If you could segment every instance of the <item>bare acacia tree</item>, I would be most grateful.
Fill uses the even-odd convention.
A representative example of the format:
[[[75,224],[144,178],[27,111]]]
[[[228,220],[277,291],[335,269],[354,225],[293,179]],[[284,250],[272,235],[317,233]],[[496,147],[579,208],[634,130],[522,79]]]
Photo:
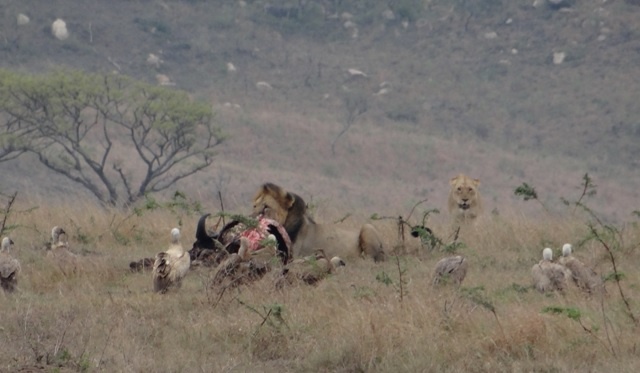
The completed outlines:
[[[45,167],[85,187],[103,203],[110,205],[132,204],[146,193],[165,190],[179,181],[202,170],[213,163],[214,148],[225,139],[213,123],[213,116],[209,105],[192,101],[186,93],[162,87],[148,85],[123,76],[107,74],[91,74],[75,71],[59,71],[49,75],[32,76],[0,73],[0,109],[6,118],[7,127],[20,128],[23,132],[19,134],[23,150],[34,153]]]

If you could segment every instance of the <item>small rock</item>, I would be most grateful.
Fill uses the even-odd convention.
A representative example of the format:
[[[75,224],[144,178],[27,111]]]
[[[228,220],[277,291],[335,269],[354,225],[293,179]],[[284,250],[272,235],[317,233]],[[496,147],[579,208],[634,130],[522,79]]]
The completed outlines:
[[[171,81],[171,80],[167,75],[163,74],[157,74],[155,77],[158,84],[162,86],[175,86],[175,83]]]
[[[374,93],[374,96],[381,96],[386,94],[390,91],[389,90],[388,88],[383,88],[378,91],[379,92]]]
[[[355,28],[356,26],[357,25],[353,22],[349,20],[347,21],[345,21],[343,25],[344,28],[347,29]]]
[[[256,83],[256,88],[261,91],[269,91],[273,89],[271,85],[268,83],[264,81],[260,81]]]
[[[553,55],[553,62],[555,65],[559,65],[563,63],[566,57],[566,53],[564,52],[554,52]]]
[[[532,6],[536,8],[539,8],[545,5],[546,3],[546,1],[544,0],[534,0]]]
[[[351,77],[361,77],[366,78],[367,76],[365,73],[359,70],[351,68],[350,67],[347,71]]]
[[[147,64],[156,68],[159,68],[160,66],[164,61],[162,60],[156,55],[152,53],[150,53],[147,58],[146,61]]]
[[[66,23],[64,20],[57,18],[52,24],[51,28],[53,36],[59,40],[65,40],[69,37],[69,33],[67,29]]]
[[[227,70],[229,73],[233,73],[237,71],[237,70],[233,63],[229,62],[227,64]]]
[[[518,49],[514,48],[512,49],[511,50],[511,54],[516,55],[519,53]]]
[[[484,35],[484,38],[489,40],[496,39],[498,36],[496,32],[492,31],[488,32],[487,31]]]
[[[386,9],[386,10],[382,12],[382,16],[385,20],[390,21],[395,20],[395,15],[393,11],[389,9]]]
[[[18,26],[22,26],[28,24],[30,21],[29,17],[27,15],[20,13],[17,17],[17,22]]]

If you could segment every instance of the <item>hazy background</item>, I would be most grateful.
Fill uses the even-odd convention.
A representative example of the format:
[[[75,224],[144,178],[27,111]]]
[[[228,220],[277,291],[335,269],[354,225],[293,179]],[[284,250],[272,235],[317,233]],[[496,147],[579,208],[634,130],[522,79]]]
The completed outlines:
[[[639,206],[640,104],[640,9],[633,1],[601,0],[567,1],[565,7],[554,7],[542,1],[473,0],[325,1],[75,1],[1,0],[0,5],[0,67],[39,73],[64,65],[88,71],[116,72],[154,83],[161,73],[198,99],[210,102],[224,131],[232,137],[221,147],[212,167],[176,186],[214,210],[218,208],[217,193],[222,192],[227,209],[247,210],[253,193],[261,182],[273,181],[324,207],[369,214],[394,215],[407,212],[415,202],[428,197],[427,206],[445,210],[449,179],[461,171],[481,180],[487,210],[506,211],[524,206],[532,215],[541,210],[536,204],[517,201],[512,190],[524,181],[535,186],[543,202],[553,209],[561,209],[560,196],[577,199],[582,175],[588,172],[598,187],[598,194],[589,204],[614,220],[627,220]],[[18,190],[31,198],[76,199],[79,187],[47,171],[27,156],[17,161],[0,163],[0,190]],[[51,36],[51,23],[58,17],[65,20],[71,36],[63,42]],[[351,121],[348,131],[331,146],[348,121],[348,103],[357,102],[367,110]],[[30,23],[19,26],[16,20],[20,12],[30,17]],[[150,52],[163,61],[155,65],[147,62]],[[267,82],[272,89],[258,89],[256,82]],[[357,69],[367,76],[350,75],[348,69]]]

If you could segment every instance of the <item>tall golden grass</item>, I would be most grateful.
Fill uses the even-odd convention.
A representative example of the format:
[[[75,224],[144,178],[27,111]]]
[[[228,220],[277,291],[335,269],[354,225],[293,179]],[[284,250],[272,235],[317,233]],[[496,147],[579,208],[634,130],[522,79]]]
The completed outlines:
[[[17,245],[14,253],[22,263],[18,293],[0,295],[0,372],[14,372],[29,369],[51,371],[165,372],[284,371],[345,372],[434,372],[597,371],[640,372],[639,329],[631,319],[615,284],[608,281],[606,296],[588,296],[572,289],[564,294],[539,294],[530,287],[530,268],[540,259],[542,247],[551,246],[557,256],[562,243],[573,242],[576,255],[603,275],[613,271],[605,249],[595,241],[579,244],[589,232],[583,217],[550,217],[534,220],[515,212],[505,216],[486,216],[473,227],[462,229],[460,239],[466,245],[457,252],[469,258],[470,270],[460,289],[430,286],[434,263],[449,253],[422,248],[418,241],[406,241],[407,250],[396,259],[392,254],[384,264],[356,259],[315,287],[302,285],[276,290],[271,274],[251,285],[224,291],[207,287],[212,271],[202,267],[192,269],[179,290],[163,295],[153,293],[151,273],[130,273],[128,262],[153,255],[168,246],[170,229],[182,222],[183,246],[190,248],[198,214],[172,213],[163,208],[141,214],[104,209],[87,202],[63,205],[46,202],[34,211],[10,215],[11,221],[19,226],[10,234]],[[634,315],[640,317],[639,228],[631,224],[623,231],[624,245],[613,252],[620,270],[626,275],[620,285]],[[81,256],[80,270],[66,275],[48,261],[41,247],[53,225],[61,225],[69,232],[71,249]],[[393,221],[376,221],[390,249],[399,243]],[[550,306],[580,310],[580,319],[542,312]],[[445,221],[431,225],[438,236],[446,237],[451,229]],[[332,221],[337,215],[317,217],[322,221]],[[13,207],[23,211],[35,202]]]

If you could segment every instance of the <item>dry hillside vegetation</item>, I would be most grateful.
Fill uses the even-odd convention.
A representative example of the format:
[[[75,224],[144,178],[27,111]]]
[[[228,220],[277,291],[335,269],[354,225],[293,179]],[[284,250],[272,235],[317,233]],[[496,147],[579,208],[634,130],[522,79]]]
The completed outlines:
[[[81,6],[70,0],[51,2],[28,0],[0,5],[0,66],[37,73],[63,66],[92,71],[113,71],[153,83],[157,74],[168,75],[177,87],[214,106],[225,131],[231,135],[211,168],[177,187],[210,200],[218,190],[235,201],[246,201],[258,183],[270,179],[306,195],[321,196],[333,205],[386,213],[390,201],[405,208],[426,197],[439,206],[445,206],[447,180],[461,171],[482,180],[488,211],[508,209],[512,202],[512,188],[524,181],[535,182],[551,208],[555,208],[555,196],[573,192],[574,181],[587,171],[602,185],[602,198],[593,203],[608,216],[622,222],[629,218],[628,201],[639,200],[638,157],[638,85],[630,77],[637,75],[640,7],[633,1],[564,1],[569,7],[549,6],[546,2],[493,0],[480,2],[439,0],[367,1],[306,1],[303,12],[296,12],[297,1],[281,2],[285,12],[264,1],[85,1]],[[77,186],[47,173],[30,158],[0,164],[3,175],[20,175],[3,180],[2,189],[20,188],[47,197],[53,190],[58,197],[77,193]],[[65,41],[51,36],[51,24],[57,18],[65,19],[70,35]],[[347,102],[363,102],[366,111],[354,117]],[[20,12],[31,18],[29,24],[17,25]],[[258,90],[257,82],[268,82],[272,90]],[[350,75],[348,69],[361,70],[367,77]],[[335,138],[349,122],[351,127],[335,142]],[[50,179],[55,187],[41,187]],[[159,59],[148,63],[150,53]]]
[[[590,371],[637,372],[640,368],[637,336],[640,292],[639,255],[640,229],[631,223],[622,232],[622,245],[604,233],[605,242],[611,245],[621,277],[621,287],[608,280],[605,298],[587,296],[574,288],[563,294],[541,294],[531,288],[530,267],[540,260],[542,247],[553,247],[556,257],[563,242],[573,242],[575,254],[604,277],[612,273],[612,265],[605,247],[594,240],[582,241],[589,233],[585,220],[577,217],[533,219],[521,214],[484,217],[475,228],[462,230],[460,240],[467,244],[456,251],[469,261],[469,272],[460,288],[431,286],[434,264],[448,254],[440,247],[432,251],[408,239],[406,253],[378,264],[368,260],[354,260],[316,286],[301,285],[277,290],[270,275],[252,285],[220,292],[207,286],[213,272],[203,267],[190,270],[180,290],[163,295],[153,293],[151,273],[129,273],[128,261],[150,256],[169,247],[169,229],[181,225],[183,246],[190,247],[198,215],[189,209],[145,209],[140,215],[104,209],[88,201],[65,205],[52,202],[29,212],[23,212],[34,203],[19,200],[9,221],[20,226],[11,233],[22,268],[18,293],[0,296],[1,371],[13,372],[30,369],[48,371],[244,371],[435,372]],[[66,275],[48,261],[41,248],[53,223],[65,227],[70,237],[70,249],[80,255],[78,271]],[[391,220],[375,221],[390,248],[398,243],[396,228]],[[332,222],[341,218],[336,210],[315,216],[320,221]],[[430,227],[441,237],[450,227],[436,223]],[[354,216],[340,224],[354,227],[362,217]]]
[[[63,67],[128,75],[153,84],[161,73],[175,86],[214,108],[216,121],[229,136],[209,168],[162,194],[149,196],[126,211],[99,207],[79,186],[44,170],[32,154],[0,164],[0,193],[21,192],[7,222],[22,269],[15,294],[0,294],[0,371],[133,371],[390,372],[639,371],[640,230],[633,212],[640,197],[638,84],[640,8],[634,0],[566,0],[567,7],[554,7],[543,1],[467,0],[337,1],[320,0],[269,2],[261,0],[59,1],[23,0],[0,3],[0,67],[35,74]],[[452,245],[448,214],[434,215],[426,223],[443,242],[430,250],[414,239],[383,263],[356,259],[315,286],[275,287],[271,275],[252,285],[220,292],[208,286],[213,272],[203,267],[189,271],[180,290],[163,295],[153,293],[151,273],[130,273],[128,262],[151,256],[169,247],[171,227],[181,227],[183,245],[189,249],[201,207],[189,199],[201,200],[208,212],[218,213],[218,191],[223,195],[225,210],[247,214],[255,187],[269,180],[304,197],[318,222],[357,227],[373,214],[397,218],[427,197],[424,207],[445,211],[450,179],[461,172],[480,180],[486,211],[476,226],[461,230],[458,245]],[[557,258],[565,241],[574,244],[574,254],[606,279],[607,294],[588,296],[572,288],[564,294],[541,294],[531,288],[531,266],[540,260],[543,247],[552,247]],[[73,271],[65,271],[47,259],[42,249],[53,225],[64,226],[78,260]],[[435,263],[454,252],[468,259],[469,270],[460,288],[431,286]],[[389,249],[399,245],[394,219],[375,220]],[[536,187],[538,201],[523,203],[513,192],[524,181]],[[69,35],[62,41],[51,36],[51,24],[57,17],[65,20]],[[588,172],[599,192],[582,200],[580,178]],[[598,212],[599,222],[581,208],[566,207],[560,199],[581,200]],[[166,204],[176,190],[184,191],[189,198]],[[595,241],[587,223],[592,222],[602,242]],[[601,225],[616,221],[618,232]],[[420,224],[417,210],[410,223]]]

